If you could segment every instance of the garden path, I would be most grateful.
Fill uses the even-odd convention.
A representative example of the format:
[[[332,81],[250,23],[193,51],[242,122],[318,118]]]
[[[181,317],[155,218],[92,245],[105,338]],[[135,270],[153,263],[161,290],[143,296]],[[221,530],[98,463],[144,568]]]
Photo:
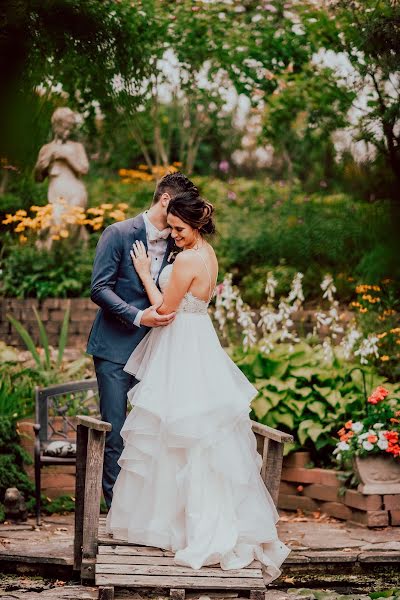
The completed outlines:
[[[376,587],[386,588],[391,585],[396,586],[400,564],[400,528],[392,527],[370,530],[315,513],[312,517],[282,512],[279,528],[280,538],[293,549],[284,565],[282,575],[273,585],[279,588],[302,587],[340,587],[343,593],[357,588],[361,592]],[[41,528],[36,528],[33,519],[22,525],[0,524],[0,571],[19,574],[40,576],[67,581],[72,577],[73,547],[73,514],[46,517]],[[64,588],[63,595],[58,594],[58,599],[70,598]],[[40,592],[40,599],[47,600],[53,597]],[[4,593],[0,585],[0,598],[5,598]],[[25,596],[14,595],[14,598],[29,598]],[[89,594],[90,589],[85,587],[85,594]],[[90,599],[91,595],[78,597]],[[280,600],[272,595],[270,600]],[[74,585],[72,593],[78,589]]]

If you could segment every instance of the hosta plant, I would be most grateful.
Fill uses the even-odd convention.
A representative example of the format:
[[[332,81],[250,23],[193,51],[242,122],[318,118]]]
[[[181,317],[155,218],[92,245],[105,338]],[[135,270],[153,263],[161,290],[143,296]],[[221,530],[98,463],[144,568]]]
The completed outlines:
[[[286,447],[286,451],[303,448],[310,450],[315,463],[327,465],[333,464],[332,455],[336,442],[337,422],[347,422],[350,418],[362,418],[365,401],[365,385],[372,387],[384,384],[390,386],[374,369],[365,367],[362,372],[337,352],[330,363],[324,360],[324,350],[322,345],[312,346],[303,341],[297,343],[294,350],[290,343],[279,343],[267,354],[258,346],[246,351],[239,347],[231,351],[232,358],[260,392],[252,404],[253,417],[265,424],[290,432],[295,438],[294,446]]]

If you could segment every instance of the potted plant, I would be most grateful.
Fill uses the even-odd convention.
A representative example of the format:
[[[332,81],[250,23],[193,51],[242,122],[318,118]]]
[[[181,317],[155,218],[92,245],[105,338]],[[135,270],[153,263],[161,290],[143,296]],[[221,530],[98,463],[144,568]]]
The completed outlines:
[[[382,386],[378,386],[367,399],[367,408],[365,417],[357,421],[348,420],[338,432],[340,439],[333,453],[338,463],[342,466],[352,462],[360,483],[358,490],[364,494],[393,494],[400,493],[400,411],[396,405],[396,399],[388,399],[389,391]]]

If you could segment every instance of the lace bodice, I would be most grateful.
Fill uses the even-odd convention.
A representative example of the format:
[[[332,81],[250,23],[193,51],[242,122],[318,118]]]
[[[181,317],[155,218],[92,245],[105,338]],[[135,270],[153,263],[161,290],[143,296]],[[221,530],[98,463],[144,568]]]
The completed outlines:
[[[187,292],[184,297],[180,305],[177,310],[178,313],[208,314],[208,302],[198,298],[191,293],[192,292]],[[163,293],[166,288],[168,283],[172,272],[173,265],[167,265],[162,271],[159,278],[159,282],[160,288]]]

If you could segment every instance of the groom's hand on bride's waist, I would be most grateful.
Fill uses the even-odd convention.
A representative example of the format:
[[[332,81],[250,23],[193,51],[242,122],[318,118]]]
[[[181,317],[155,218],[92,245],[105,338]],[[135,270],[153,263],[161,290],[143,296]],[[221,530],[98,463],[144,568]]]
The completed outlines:
[[[140,325],[151,327],[156,327],[169,325],[173,321],[175,317],[175,312],[166,315],[162,315],[157,313],[157,309],[158,307],[154,305],[144,310],[140,320]]]

